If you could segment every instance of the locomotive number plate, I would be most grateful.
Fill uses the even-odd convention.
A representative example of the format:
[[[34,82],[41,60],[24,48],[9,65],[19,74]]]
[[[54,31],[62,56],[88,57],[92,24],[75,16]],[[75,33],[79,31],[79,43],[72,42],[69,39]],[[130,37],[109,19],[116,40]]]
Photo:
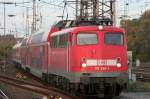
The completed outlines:
[[[95,70],[100,71],[107,71],[111,69],[108,67],[95,67]]]
[[[87,62],[87,66],[116,66],[117,62],[117,60],[113,59],[87,59],[86,64]]]

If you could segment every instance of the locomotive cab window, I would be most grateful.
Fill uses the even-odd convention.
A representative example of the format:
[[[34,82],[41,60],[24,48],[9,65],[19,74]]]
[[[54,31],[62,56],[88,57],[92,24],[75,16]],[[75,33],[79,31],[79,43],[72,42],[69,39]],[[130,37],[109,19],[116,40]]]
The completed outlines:
[[[57,45],[61,48],[63,48],[67,47],[68,43],[68,34],[62,34],[64,35],[60,35],[59,38],[59,45]]]
[[[96,33],[78,33],[77,36],[77,45],[86,45],[97,44],[98,42],[98,38]]]
[[[51,44],[51,48],[57,48],[58,44],[58,36],[53,36],[52,39]]]
[[[105,33],[104,36],[104,42],[105,44],[118,45],[123,45],[123,34],[121,33]]]
[[[51,48],[66,48],[68,44],[68,34],[64,34],[60,35],[57,35],[52,37],[51,44]]]

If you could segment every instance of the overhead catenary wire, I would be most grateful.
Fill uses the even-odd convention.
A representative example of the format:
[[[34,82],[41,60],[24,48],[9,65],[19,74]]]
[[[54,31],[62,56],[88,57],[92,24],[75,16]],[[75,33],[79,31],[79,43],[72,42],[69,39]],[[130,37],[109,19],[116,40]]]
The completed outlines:
[[[32,9],[34,7],[27,6],[16,4],[15,5],[15,6],[27,8],[31,8]]]
[[[40,0],[41,2],[46,4],[51,5],[58,7],[63,8],[63,6],[55,4],[49,2],[43,1],[45,0]]]
[[[0,2],[2,4],[21,4],[30,3],[32,2]]]

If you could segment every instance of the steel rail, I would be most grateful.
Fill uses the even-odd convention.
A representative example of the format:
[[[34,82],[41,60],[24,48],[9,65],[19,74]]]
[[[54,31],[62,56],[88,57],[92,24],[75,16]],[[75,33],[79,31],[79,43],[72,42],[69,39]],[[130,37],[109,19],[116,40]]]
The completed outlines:
[[[49,87],[42,85],[44,86],[38,85],[37,85],[30,83],[22,81],[12,78],[11,78],[4,76],[0,75],[0,82],[4,82],[3,83],[11,85],[16,87],[19,88],[35,92],[39,94],[44,95],[48,97],[55,96],[59,96],[63,98],[64,99],[81,99],[78,97],[72,96],[67,93],[63,91],[61,91],[55,88],[51,87],[47,86]]]
[[[5,94],[4,93],[0,88],[0,94],[1,98],[5,99],[9,99],[7,95]]]

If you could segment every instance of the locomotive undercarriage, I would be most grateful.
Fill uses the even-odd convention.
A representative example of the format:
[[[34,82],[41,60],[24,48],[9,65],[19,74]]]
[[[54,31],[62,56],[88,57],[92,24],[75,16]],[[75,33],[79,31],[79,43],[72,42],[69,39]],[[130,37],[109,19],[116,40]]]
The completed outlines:
[[[111,99],[113,97],[117,95],[119,95],[120,91],[121,93],[122,87],[122,86],[118,84],[117,85],[116,78],[104,78],[92,77],[90,78],[81,78],[81,83],[78,85],[81,87],[79,87],[77,92],[80,92],[81,96],[86,97],[94,97],[103,98],[103,97],[107,99]]]
[[[110,99],[115,96],[118,95],[116,94],[121,92],[121,89],[118,90],[117,86],[116,88],[116,83],[114,82],[115,83],[110,82],[112,83],[107,83],[104,81],[97,83],[90,82],[87,84],[80,83],[79,87],[80,85],[80,87],[77,92],[79,93],[76,93],[84,97],[97,97],[101,98],[106,97],[104,98]]]
[[[86,97],[86,99],[89,97],[94,97],[101,98],[105,97],[106,99],[110,99],[115,96],[118,96],[122,90],[123,89],[123,85],[121,85],[121,84],[117,82],[117,78],[107,78],[91,77],[81,77],[80,80],[82,82],[76,83],[70,83],[69,80],[64,77],[56,75],[50,74],[45,78],[49,77],[47,78],[49,79],[44,79],[46,80],[53,86],[61,89],[65,91],[68,91],[70,94],[79,96],[84,97]]]

